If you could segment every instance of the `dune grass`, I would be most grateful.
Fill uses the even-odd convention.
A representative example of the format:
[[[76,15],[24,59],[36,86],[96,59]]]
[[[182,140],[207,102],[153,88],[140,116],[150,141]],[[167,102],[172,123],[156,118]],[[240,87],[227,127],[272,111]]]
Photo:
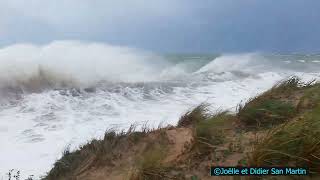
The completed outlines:
[[[301,88],[302,87],[306,87],[312,84],[313,82],[314,81],[307,82],[307,83],[300,80],[302,79],[296,76],[293,76],[285,80],[280,81],[273,86],[267,93],[287,93],[287,94],[291,92]]]
[[[224,126],[233,119],[232,115],[228,114],[227,110],[222,112],[219,112],[215,114],[211,115],[212,116],[208,118],[198,122],[195,126],[195,133],[196,141],[203,145],[211,145],[215,146],[223,143],[225,138],[224,131]]]
[[[137,168],[135,172],[136,173],[131,176],[131,180],[150,179],[159,179],[163,178],[168,170],[167,169],[163,164],[162,161],[166,156],[166,149],[162,147],[157,147],[159,148],[154,148],[147,151],[143,153],[143,156],[138,159],[137,164]]]
[[[281,81],[275,85],[269,90],[260,95],[255,97],[251,99],[243,105],[241,103],[238,107],[237,117],[244,126],[250,129],[265,128],[270,128],[274,126],[285,122],[297,115],[298,108],[295,101],[298,101],[302,93],[315,86],[314,81],[306,82],[302,82],[300,78],[294,76],[286,80]]]
[[[113,162],[122,157],[122,154],[126,153],[125,149],[129,150],[133,152],[136,151],[137,155],[133,155],[134,160],[133,169],[129,173],[129,180],[160,179],[165,179],[172,176],[167,175],[173,169],[162,163],[167,155],[167,147],[170,142],[167,138],[162,128],[154,129],[149,129],[144,126],[141,131],[135,131],[135,126],[131,126],[126,132],[123,131],[118,133],[113,130],[106,131],[104,138],[101,140],[93,140],[82,146],[79,149],[72,152],[67,148],[60,159],[55,162],[54,166],[43,180],[73,179],[88,169],[95,167],[102,167],[106,165],[110,167],[114,166]],[[138,144],[142,145],[137,150],[130,149]],[[147,134],[149,134],[148,138],[145,138]]]
[[[215,112],[210,112],[208,104],[202,103],[196,107],[192,110],[185,113],[180,119],[178,123],[178,127],[191,127],[194,131],[194,138],[193,149],[197,151],[197,154],[204,155],[208,154],[213,151],[221,144],[225,142],[225,136],[224,131],[226,126],[230,127],[230,124],[234,121],[234,116],[227,111]]]
[[[149,132],[146,128],[141,132],[135,132],[135,127],[131,126],[126,132],[123,131],[118,133],[113,130],[106,131],[104,138],[101,140],[97,140],[95,139],[80,147],[79,149],[72,152],[67,148],[65,149],[61,158],[55,162],[54,166],[43,179],[46,180],[67,179],[71,179],[77,175],[93,166],[106,165],[112,165],[112,160],[116,158],[120,155],[122,149],[128,148]]]
[[[208,108],[209,106],[210,105],[206,103],[202,103],[191,110],[186,112],[185,114],[181,116],[178,122],[177,127],[189,127],[194,125],[197,124],[197,123],[207,119],[210,118],[211,115]]]
[[[142,155],[137,156],[135,162],[136,162],[134,168],[131,170],[129,179],[132,180],[144,180],[148,179],[157,180],[166,179],[170,170],[170,168],[166,166],[163,162],[163,161],[167,155],[168,151],[167,153],[168,148],[167,147],[169,143],[168,140],[165,135],[161,134],[159,135],[162,137],[157,137],[158,141],[156,141],[148,143],[148,147],[140,154]]]
[[[249,161],[249,165],[254,166],[286,166],[309,167],[311,173],[320,173],[320,123],[319,119],[320,115],[320,106],[311,111],[304,114],[300,117],[294,120],[269,130],[269,132],[262,137],[258,138],[253,151],[250,156]]]
[[[278,100],[266,99],[259,99],[259,97],[254,99],[250,101],[244,106],[239,108],[239,111],[237,115],[240,121],[248,128],[257,128],[261,127],[265,128],[269,128],[275,125],[283,123],[295,116],[296,112],[295,108],[292,104]]]
[[[314,108],[320,104],[320,83],[317,83],[315,84],[309,88],[310,89],[305,90],[305,92],[299,103],[297,108],[299,112]]]
[[[316,174],[320,173],[320,89],[320,85],[314,81],[304,83],[294,77],[276,85],[271,89],[263,94],[252,99],[243,106],[239,108],[237,116],[241,123],[245,125],[245,128],[253,128],[262,130],[253,144],[253,150],[249,155],[248,162],[249,166],[286,166],[309,167],[311,173]],[[299,101],[296,105],[292,101]],[[263,127],[263,129],[257,128],[258,127]]]
[[[293,78],[278,84],[268,91],[261,95],[251,100],[241,108],[240,106],[237,116],[243,124],[247,127],[261,126],[266,127],[257,138],[253,146],[253,150],[249,155],[248,164],[251,166],[286,166],[309,167],[311,173],[320,173],[320,144],[320,85],[314,81],[303,83],[298,78]],[[291,101],[295,96],[299,96],[296,107]]]
[[[313,86],[316,82],[314,79],[306,82],[301,80],[302,79],[296,76],[292,76],[288,78],[280,81],[278,82],[271,88],[267,91],[260,96],[262,96],[270,98],[278,98],[289,97],[293,94],[297,93],[297,91],[304,90],[309,88]]]

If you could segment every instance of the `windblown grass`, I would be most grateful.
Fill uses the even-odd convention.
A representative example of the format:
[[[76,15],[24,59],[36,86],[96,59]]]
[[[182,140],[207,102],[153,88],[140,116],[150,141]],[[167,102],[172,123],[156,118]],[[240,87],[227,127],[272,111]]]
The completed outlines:
[[[309,86],[314,82],[312,81],[306,83],[302,81],[301,80],[300,78],[296,76],[293,76],[285,80],[281,81],[280,81],[273,86],[267,93],[289,93],[296,90],[301,88],[302,87],[307,87]]]
[[[295,116],[296,112],[295,113],[295,108],[292,104],[278,100],[266,99],[259,99],[259,97],[250,101],[244,106],[239,108],[238,117],[241,122],[248,128],[264,127],[271,127],[275,125],[283,123]]]
[[[309,167],[312,174],[320,174],[320,123],[319,119],[320,115],[320,85],[314,81],[304,83],[295,77],[278,84],[268,91],[261,95],[251,100],[242,107],[240,106],[237,116],[246,127],[255,126],[260,126],[270,128],[266,132],[258,135],[252,151],[249,155],[248,166],[286,166]],[[294,105],[293,101],[299,101]]]
[[[299,100],[299,96],[307,90],[314,86],[314,80],[306,83],[301,81],[300,78],[294,76],[284,81],[281,81],[275,85],[269,90],[262,94],[256,97],[251,99],[243,105],[240,104],[238,107],[238,111],[237,116],[240,121],[245,127],[250,128],[269,128],[275,125],[283,123],[295,116],[297,112],[296,103],[295,101]]]
[[[192,110],[187,112],[183,115],[180,118],[178,122],[177,127],[189,127],[209,118],[212,116],[208,110],[209,104],[203,103],[199,105]]]
[[[249,166],[285,166],[308,167],[310,168],[311,173],[320,173],[320,123],[319,119],[320,115],[320,106],[311,111],[306,113],[302,116],[288,123],[279,126],[272,129],[265,135],[261,138],[258,138],[255,146],[253,151],[250,156],[249,161]]]
[[[187,122],[192,122],[192,127],[194,131],[194,141],[192,149],[196,150],[197,154],[201,156],[209,154],[215,151],[216,148],[225,141],[225,134],[224,132],[226,128],[230,127],[234,119],[234,116],[225,111],[213,113],[208,110],[208,104],[201,104],[193,110],[185,114],[182,118],[183,120],[187,120]]]
[[[131,180],[154,180],[173,179],[177,179],[177,174],[173,175],[171,173],[172,170],[174,170],[174,167],[165,163],[164,160],[168,155],[168,145],[170,144],[169,140],[166,135],[165,132],[160,129],[156,131],[160,132],[156,137],[157,141],[153,141],[147,142],[148,145],[140,155],[136,157],[135,164],[133,168],[130,173],[129,178]]]
[[[310,89],[305,90],[305,92],[299,103],[297,108],[299,112],[304,111],[310,109],[312,109],[320,105],[320,84],[318,83],[315,84],[309,88]]]
[[[224,141],[224,128],[223,128],[228,122],[230,125],[230,121],[234,118],[226,111],[223,111],[212,115],[208,118],[198,122],[195,126],[195,129],[196,141],[200,142],[200,144],[203,144],[208,146],[212,145],[215,146],[223,143]]]
[[[217,112],[215,113],[210,112],[208,104],[202,103],[196,107],[192,110],[184,114],[180,119],[178,123],[178,127],[192,127],[194,131],[194,140],[193,149],[199,153],[197,154],[205,155],[209,153],[214,151],[214,149],[224,142],[225,135],[224,134],[225,127],[228,123],[229,128],[233,120],[234,120],[233,116],[228,113],[228,111]]]
[[[42,179],[46,180],[67,179],[71,179],[79,174],[93,166],[106,165],[112,165],[112,160],[118,157],[122,151],[120,150],[128,148],[142,137],[148,133],[148,130],[145,129],[141,132],[134,132],[135,127],[131,126],[127,132],[123,132],[117,133],[113,130],[106,131],[104,138],[101,140],[93,140],[82,146],[78,150],[71,152],[68,147],[63,153],[61,158],[55,162],[54,166],[47,175],[47,176]]]

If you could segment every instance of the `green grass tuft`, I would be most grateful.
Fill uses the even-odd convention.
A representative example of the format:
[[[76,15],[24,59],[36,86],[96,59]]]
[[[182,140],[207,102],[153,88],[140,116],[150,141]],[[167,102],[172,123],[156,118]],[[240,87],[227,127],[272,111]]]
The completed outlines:
[[[149,131],[145,130],[141,132],[133,132],[135,128],[132,125],[127,132],[122,131],[122,132],[117,133],[113,130],[106,131],[104,138],[101,140],[97,140],[95,139],[82,146],[78,150],[71,152],[68,147],[63,153],[61,158],[55,162],[54,166],[43,179],[45,180],[68,179],[74,178],[79,174],[93,166],[106,165],[112,165],[113,159],[117,158],[122,151],[122,149],[129,148],[133,144],[140,140]]]
[[[224,132],[223,134],[224,129],[222,128],[226,123],[227,122],[232,119],[232,116],[227,113],[229,112],[224,111],[213,115],[207,119],[205,119],[197,123],[195,126],[196,139],[199,141],[214,145],[218,145],[223,143],[224,139]]]
[[[300,88],[301,87],[307,86],[311,84],[313,82],[306,83],[302,82],[300,78],[296,76],[293,76],[285,80],[281,81],[280,81],[273,86],[269,91],[274,92],[286,92],[296,90]]]
[[[171,172],[176,168],[172,167],[172,165],[169,165],[164,162],[165,159],[168,155],[168,150],[169,140],[164,132],[160,130],[159,129],[160,133],[156,136],[157,141],[148,142],[148,145],[142,154],[136,157],[136,163],[131,171],[129,175],[129,179],[132,180],[152,180],[173,179],[178,179],[178,175],[177,174],[173,175]]]
[[[220,144],[224,143],[225,133],[224,135],[225,127],[231,128],[230,127],[234,119],[234,116],[228,113],[228,111],[213,113],[209,111],[209,104],[202,103],[192,110],[184,114],[180,119],[177,127],[191,127],[194,131],[194,141],[192,149],[196,150],[197,154],[202,156],[214,151]]]
[[[299,103],[297,109],[301,112],[310,109],[312,109],[320,105],[320,84],[318,83],[315,84],[309,88],[305,90],[304,94]]]
[[[243,105],[240,104],[238,107],[238,111],[237,116],[240,121],[245,127],[250,129],[254,128],[269,128],[275,125],[283,123],[287,121],[293,117],[298,113],[299,101],[301,97],[306,92],[311,89],[315,86],[314,81],[311,81],[306,83],[301,81],[300,78],[294,76],[286,80],[281,81],[274,86],[269,90],[258,96],[249,100],[248,102]],[[302,106],[303,102],[299,104]]]
[[[299,118],[288,123],[276,127],[271,130],[264,136],[258,139],[255,146],[254,145],[254,150],[251,154],[249,160],[249,166],[286,166],[309,167],[312,173],[320,173],[320,123],[319,119],[320,115],[320,107],[318,107],[313,110],[304,114]]]
[[[166,148],[162,147],[157,147],[159,148],[154,148],[147,151],[143,153],[143,156],[138,159],[136,168],[132,173],[130,179],[131,180],[139,180],[152,179],[157,180],[164,179],[164,176],[167,174],[168,170],[161,161],[166,157]]]
[[[222,111],[224,112],[220,112],[213,114],[208,114],[207,118],[202,120],[198,122],[193,126],[194,132],[194,141],[192,149],[196,151],[196,156],[201,157],[202,157],[214,152],[219,146],[225,142],[225,138],[226,136],[225,131],[231,127],[233,122],[234,122],[234,116],[230,114],[226,111]]]
[[[253,128],[262,127],[264,128],[269,127],[286,122],[286,121],[295,116],[296,112],[295,108],[292,104],[278,100],[259,98],[260,97],[253,99],[250,101],[244,106],[239,108],[237,116],[241,123],[242,123],[248,128]]]
[[[199,105],[192,110],[187,112],[183,115],[181,117],[178,122],[177,127],[189,127],[198,123],[199,122],[204,120],[210,118],[211,115],[210,114],[208,109],[209,105],[205,103],[203,103]]]

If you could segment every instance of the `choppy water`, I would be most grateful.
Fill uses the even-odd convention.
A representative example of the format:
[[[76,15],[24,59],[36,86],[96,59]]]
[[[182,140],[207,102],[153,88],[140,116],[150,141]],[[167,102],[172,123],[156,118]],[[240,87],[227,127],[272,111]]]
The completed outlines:
[[[212,103],[212,110],[221,109],[233,110],[238,103],[268,89],[276,82],[289,76],[296,75],[300,76],[307,80],[320,77],[320,55],[309,55],[293,54],[285,55],[253,53],[249,54],[217,55],[156,55],[133,49],[100,44],[92,44],[70,41],[59,41],[44,46],[24,45],[16,45],[0,49],[0,179],[10,169],[20,169],[23,174],[30,174],[41,175],[50,169],[65,147],[70,144],[73,149],[93,138],[100,138],[107,128],[126,128],[134,123],[143,123],[147,121],[152,127],[161,124],[176,124],[181,114],[202,102]]]

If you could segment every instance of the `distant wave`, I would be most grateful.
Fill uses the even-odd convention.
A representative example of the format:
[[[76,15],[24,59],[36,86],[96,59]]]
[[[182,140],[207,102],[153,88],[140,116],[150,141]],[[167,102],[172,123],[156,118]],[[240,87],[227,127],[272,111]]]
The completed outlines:
[[[236,71],[241,71],[248,70],[252,69],[252,66],[257,65],[266,65],[262,56],[256,53],[248,53],[246,54],[237,54],[225,55],[218,57],[213,61],[212,61],[197,71],[198,73],[205,72],[214,72],[219,73],[223,72]]]

